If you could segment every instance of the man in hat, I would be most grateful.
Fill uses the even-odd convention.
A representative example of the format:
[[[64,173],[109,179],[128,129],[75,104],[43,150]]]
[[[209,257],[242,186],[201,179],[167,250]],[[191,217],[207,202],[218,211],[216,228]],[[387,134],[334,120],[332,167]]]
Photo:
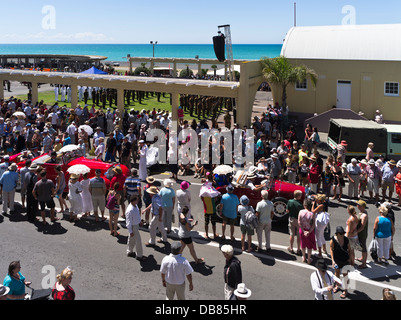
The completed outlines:
[[[231,184],[226,187],[227,193],[222,196],[220,209],[222,213],[223,222],[222,225],[222,238],[225,239],[225,232],[227,224],[229,224],[230,228],[231,240],[234,241],[234,228],[238,213],[238,207],[240,203],[238,196],[234,194],[234,188]]]
[[[389,190],[389,200],[390,204],[392,200],[392,195],[394,191],[395,176],[397,175],[398,169],[397,167],[396,169],[396,163],[393,159],[389,161],[381,168],[382,174],[382,200],[384,203],[386,196],[386,192],[388,188]]]
[[[361,173],[361,169],[358,165],[358,163],[357,159],[353,158],[351,161],[351,163],[347,165],[347,175],[349,180],[348,191],[348,195],[350,199],[358,199],[358,190]]]
[[[19,175],[20,173],[21,185],[21,191],[20,189],[21,196],[22,208],[25,209],[26,192],[25,175],[29,170],[29,168],[31,165],[32,161],[31,159],[27,159],[25,162],[25,167],[21,169],[20,170]]]
[[[14,212],[14,206],[15,192],[17,184],[19,178],[19,174],[17,172],[18,166],[13,162],[8,168],[8,170],[1,176],[0,181],[0,187],[2,191],[3,205],[3,214],[7,214],[8,210],[8,206],[10,209],[10,213],[13,214]]]
[[[163,221],[164,225],[167,229],[167,233],[171,232],[172,223],[174,219],[173,218],[173,213],[175,205],[176,199],[176,195],[174,190],[172,187],[174,183],[174,181],[170,179],[165,179],[164,182],[164,187],[160,190],[159,195],[161,196],[163,204]]]
[[[176,293],[178,300],[185,300],[185,279],[187,279],[189,283],[189,291],[193,290],[192,274],[194,270],[186,258],[183,257],[180,253],[182,247],[180,242],[173,242],[171,245],[171,254],[163,258],[160,269],[162,281],[162,285],[166,288],[166,300],[173,300]]]
[[[100,126],[98,126],[97,128],[96,126],[95,132],[93,136],[94,147],[96,148],[99,144],[100,142],[99,140],[102,136],[104,140],[105,136],[105,135]]]
[[[224,245],[221,247],[221,251],[225,259],[224,274],[225,283],[224,290],[225,300],[229,300],[234,292],[238,285],[238,284],[242,283],[242,272],[241,263],[238,258],[234,254],[234,248],[230,245]]]
[[[22,177],[21,175],[21,180],[24,180],[26,191],[26,200],[27,204],[26,208],[28,221],[32,223],[37,221],[36,217],[38,209],[38,202],[33,196],[32,192],[36,183],[40,179],[39,175],[42,169],[36,163],[32,163],[29,167],[29,171]]]
[[[151,196],[152,200],[151,204],[143,211],[149,211],[152,215],[152,219],[149,226],[150,240],[144,245],[149,246],[155,246],[156,231],[158,228],[163,238],[157,242],[160,243],[168,243],[167,236],[164,226],[163,221],[163,202],[162,198],[159,193],[159,190],[155,186],[151,186],[153,187],[148,188],[146,192]]]
[[[367,181],[367,187],[370,197],[369,201],[373,201],[373,193],[374,195],[377,203],[379,200],[379,189],[381,186],[381,180],[382,174],[381,170],[377,167],[375,162],[374,159],[369,159],[367,167],[366,165]]]
[[[56,217],[55,208],[55,204],[53,198],[56,194],[55,186],[53,182],[49,179],[47,179],[47,174],[44,169],[40,174],[41,179],[35,185],[32,192],[33,195],[38,202],[40,206],[40,210],[43,224],[47,224],[45,211],[46,207],[50,209],[50,216],[51,222],[55,222],[60,219]]]
[[[317,271],[312,273],[310,279],[313,290],[315,294],[315,300],[333,300],[333,289],[336,283],[336,282],[340,284],[343,282],[338,278],[330,271],[327,270],[327,265],[324,259],[319,259],[316,264]]]

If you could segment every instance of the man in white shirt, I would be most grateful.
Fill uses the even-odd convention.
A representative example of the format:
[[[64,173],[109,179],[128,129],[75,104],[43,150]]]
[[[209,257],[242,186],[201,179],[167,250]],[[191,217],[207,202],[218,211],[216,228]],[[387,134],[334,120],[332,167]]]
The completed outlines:
[[[316,267],[318,270],[312,273],[311,277],[310,277],[312,288],[315,294],[315,300],[333,300],[333,289],[336,282],[340,284],[343,282],[338,278],[331,272],[327,270],[327,265],[324,259],[319,259],[316,263]]]
[[[132,195],[130,199],[129,198],[130,203],[127,208],[125,213],[126,219],[126,224],[129,234],[127,246],[127,257],[135,257],[139,261],[143,261],[146,259],[143,255],[142,240],[139,231],[139,227],[141,223],[141,216],[140,211],[137,205],[138,205],[139,199],[138,195]],[[135,255],[133,251],[135,246],[137,250]]]
[[[75,142],[75,134],[77,130],[77,126],[74,120],[69,126],[68,126],[66,131],[71,139],[71,143],[74,144],[78,143],[77,142],[76,140]]]
[[[176,293],[178,300],[185,300],[185,278],[187,278],[189,285],[189,291],[193,290],[192,276],[193,270],[187,259],[180,254],[181,246],[181,242],[173,242],[171,245],[171,254],[163,259],[161,265],[160,269],[162,280],[163,287],[167,288],[166,289],[166,300],[173,300]]]

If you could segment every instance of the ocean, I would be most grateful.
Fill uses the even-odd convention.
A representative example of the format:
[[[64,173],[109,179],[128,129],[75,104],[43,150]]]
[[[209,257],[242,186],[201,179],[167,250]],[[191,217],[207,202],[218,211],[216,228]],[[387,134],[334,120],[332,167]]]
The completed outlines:
[[[126,61],[127,53],[134,57],[151,57],[153,54],[153,46],[150,44],[58,44],[0,44],[0,54],[55,54],[78,55],[92,55],[107,56],[109,61],[117,61],[122,62]],[[198,55],[200,59],[216,59],[213,46],[208,44],[157,44],[155,47],[155,57],[172,58],[194,58]],[[274,58],[280,55],[282,46],[281,44],[233,44],[233,53],[234,59],[245,60],[258,60],[264,57]]]

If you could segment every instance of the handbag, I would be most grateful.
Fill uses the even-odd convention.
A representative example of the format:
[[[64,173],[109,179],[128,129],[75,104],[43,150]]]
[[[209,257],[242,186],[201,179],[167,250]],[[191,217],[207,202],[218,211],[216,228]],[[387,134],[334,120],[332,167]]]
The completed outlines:
[[[377,251],[378,247],[378,243],[376,239],[374,237],[371,242],[368,249],[371,255],[372,259],[376,261],[378,258]]]

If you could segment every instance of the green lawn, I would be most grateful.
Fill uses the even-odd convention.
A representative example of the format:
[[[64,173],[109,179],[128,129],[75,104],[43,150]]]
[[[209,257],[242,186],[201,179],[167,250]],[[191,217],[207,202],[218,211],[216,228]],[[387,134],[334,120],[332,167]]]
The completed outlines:
[[[150,92],[147,99],[145,95],[140,104],[137,100],[133,101],[131,100],[130,105],[126,104],[125,107],[128,110],[134,109],[139,111],[143,109],[151,111],[154,108],[163,110],[171,112],[170,95],[166,94],[164,98],[162,94],[158,103],[157,98],[156,94],[152,97]],[[43,100],[45,104],[51,106],[55,104],[55,100],[54,91],[47,91],[45,92],[39,92],[39,101]],[[71,108],[71,103],[63,102],[59,101],[58,104],[60,106],[66,106],[67,108]],[[190,116],[189,112],[184,113],[184,118],[189,121],[192,121],[194,118]],[[25,100],[28,97],[25,95],[16,96],[17,99]],[[89,110],[92,105],[92,100],[88,100]],[[84,104],[84,101],[80,101],[79,103],[83,108]],[[103,107],[99,106],[99,107],[95,106],[95,109],[100,109]],[[109,103],[107,103],[105,108],[109,108]],[[116,105],[113,104],[112,108],[116,108]],[[61,94],[59,97],[61,98]]]

